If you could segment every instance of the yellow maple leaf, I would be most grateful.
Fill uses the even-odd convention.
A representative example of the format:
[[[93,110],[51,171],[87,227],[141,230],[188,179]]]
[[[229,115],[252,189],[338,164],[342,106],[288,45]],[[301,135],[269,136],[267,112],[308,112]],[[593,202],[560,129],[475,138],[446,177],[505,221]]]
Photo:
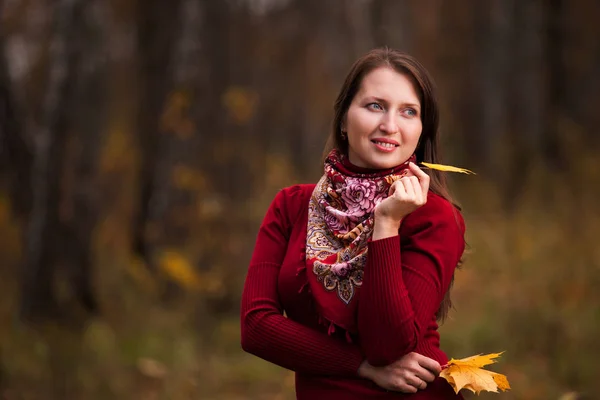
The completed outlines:
[[[463,365],[477,367],[482,367],[486,365],[492,364],[497,362],[495,359],[501,356],[503,352],[499,353],[492,353],[485,355],[481,355],[481,354],[465,358],[459,360],[451,359],[447,365],[455,364],[459,365]]]
[[[483,366],[495,363],[495,358],[499,357],[502,353],[493,353],[485,355],[477,355],[458,360],[452,359],[446,365],[440,374],[440,377],[445,378],[457,393],[462,389],[467,389],[477,394],[483,391],[498,392],[498,389],[505,391],[511,388],[505,375],[482,369]]]
[[[457,167],[446,165],[421,162],[422,165],[428,168],[441,171],[450,172],[455,172],[467,174],[475,174],[474,172],[464,168]]]

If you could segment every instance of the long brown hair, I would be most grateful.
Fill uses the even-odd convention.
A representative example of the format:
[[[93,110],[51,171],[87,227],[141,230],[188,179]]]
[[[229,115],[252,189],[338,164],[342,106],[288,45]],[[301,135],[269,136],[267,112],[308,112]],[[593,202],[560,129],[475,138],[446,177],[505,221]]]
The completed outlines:
[[[385,47],[372,50],[357,60],[352,66],[341,88],[334,105],[334,117],[332,129],[325,148],[324,158],[334,147],[348,155],[348,141],[342,134],[342,122],[365,76],[370,72],[380,67],[388,67],[405,76],[411,80],[420,100],[421,106],[421,112],[422,132],[415,153],[418,162],[441,163],[440,153],[438,148],[439,134],[439,109],[435,84],[427,71],[416,59],[409,55],[396,50]],[[430,177],[430,190],[451,202],[457,207],[452,199],[448,189],[445,177],[439,170],[427,170]],[[436,314],[437,318],[442,321],[446,318],[451,307],[450,289],[454,280],[454,275],[452,281]]]

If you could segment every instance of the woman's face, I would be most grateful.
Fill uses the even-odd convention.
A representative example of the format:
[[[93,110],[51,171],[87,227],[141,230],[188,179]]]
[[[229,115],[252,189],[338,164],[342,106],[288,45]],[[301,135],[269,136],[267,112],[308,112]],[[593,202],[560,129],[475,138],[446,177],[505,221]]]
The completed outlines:
[[[342,131],[346,132],[349,144],[348,149],[349,161],[356,166],[377,169],[385,169],[397,166],[408,160],[415,150],[422,132],[421,111],[419,98],[411,81],[405,76],[388,67],[380,67],[365,75],[358,91],[349,107],[342,124]]]

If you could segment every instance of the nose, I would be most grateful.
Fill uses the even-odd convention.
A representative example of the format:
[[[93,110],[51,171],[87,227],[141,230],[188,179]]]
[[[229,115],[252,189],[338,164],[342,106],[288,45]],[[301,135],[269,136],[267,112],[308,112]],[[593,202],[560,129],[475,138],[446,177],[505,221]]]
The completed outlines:
[[[393,134],[397,132],[398,132],[399,128],[396,120],[393,114],[394,113],[387,113],[383,114],[381,123],[379,127],[380,130],[385,133],[389,134]]]

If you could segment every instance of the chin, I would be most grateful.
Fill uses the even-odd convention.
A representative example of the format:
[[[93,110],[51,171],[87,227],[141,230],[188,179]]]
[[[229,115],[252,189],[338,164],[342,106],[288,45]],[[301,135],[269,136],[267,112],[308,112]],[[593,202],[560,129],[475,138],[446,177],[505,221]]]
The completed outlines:
[[[385,160],[379,159],[373,159],[369,160],[369,168],[376,169],[389,169],[397,166],[401,164],[407,160],[403,160],[396,158],[392,159]]]

